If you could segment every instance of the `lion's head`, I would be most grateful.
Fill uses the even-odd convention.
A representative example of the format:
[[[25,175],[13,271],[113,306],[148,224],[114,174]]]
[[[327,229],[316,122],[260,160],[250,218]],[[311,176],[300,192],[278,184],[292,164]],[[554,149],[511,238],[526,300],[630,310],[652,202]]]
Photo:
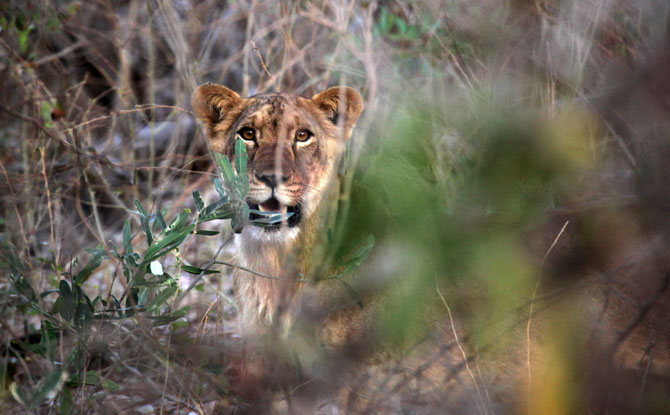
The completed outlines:
[[[323,193],[332,177],[335,165],[346,141],[363,108],[361,97],[355,90],[347,87],[332,87],[314,96],[310,99],[288,93],[272,93],[253,96],[245,99],[223,85],[203,84],[196,89],[192,97],[192,105],[196,115],[203,124],[212,149],[225,155],[234,163],[234,147],[238,138],[244,141],[248,155],[248,172],[250,184],[247,202],[252,209],[285,213],[293,213],[285,223],[274,227],[252,230],[258,235],[265,237],[287,236],[296,235],[302,223],[315,213],[320,203]]]

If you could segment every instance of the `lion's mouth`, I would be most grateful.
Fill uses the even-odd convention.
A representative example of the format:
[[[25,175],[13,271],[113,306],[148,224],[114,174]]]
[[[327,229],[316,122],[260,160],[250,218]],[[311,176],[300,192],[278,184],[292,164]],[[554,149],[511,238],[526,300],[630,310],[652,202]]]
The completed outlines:
[[[268,217],[272,214],[290,215],[286,221],[285,221],[288,227],[295,227],[301,221],[301,206],[298,204],[293,206],[285,205],[280,202],[274,197],[271,198],[262,203],[258,204],[247,202],[250,209],[265,213],[263,214],[259,214],[252,211],[249,215],[249,219],[252,221],[258,221]],[[280,228],[283,221],[278,221],[271,224],[263,224],[263,227],[267,230],[277,230]]]

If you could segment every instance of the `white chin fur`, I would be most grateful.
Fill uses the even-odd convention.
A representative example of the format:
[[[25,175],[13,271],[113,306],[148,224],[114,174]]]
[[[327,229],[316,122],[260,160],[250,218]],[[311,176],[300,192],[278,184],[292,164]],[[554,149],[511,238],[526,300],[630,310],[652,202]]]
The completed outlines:
[[[290,243],[296,240],[299,233],[299,227],[294,227],[290,228],[284,226],[277,230],[272,230],[268,231],[258,226],[249,225],[244,227],[241,235],[245,241],[250,243],[278,245]]]

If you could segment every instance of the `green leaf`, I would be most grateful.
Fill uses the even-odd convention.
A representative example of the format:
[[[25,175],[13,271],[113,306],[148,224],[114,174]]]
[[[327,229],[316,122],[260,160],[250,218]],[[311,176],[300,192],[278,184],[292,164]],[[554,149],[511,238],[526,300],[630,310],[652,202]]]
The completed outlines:
[[[122,233],[123,237],[124,255],[127,255],[132,253],[133,252],[133,248],[131,242],[131,232],[130,221],[127,219],[124,224]]]
[[[59,291],[60,295],[54,304],[52,312],[54,313],[58,312],[65,320],[70,321],[74,315],[75,309],[75,301],[74,296],[68,284],[65,280],[60,280]]]
[[[143,261],[139,266],[144,267],[155,259],[160,257],[181,244],[188,234],[190,234],[195,229],[195,224],[192,224],[180,230],[172,232],[167,235],[162,239],[151,245],[146,252]]]
[[[156,218],[163,232],[164,231],[167,229],[166,221],[165,221],[163,212],[159,210],[157,210],[156,213]]]
[[[123,313],[121,305],[117,298],[113,295],[111,295],[112,300],[115,308],[119,317],[123,317]]]
[[[101,264],[103,260],[107,258],[107,255],[103,249],[99,246],[94,249],[85,249],[91,256],[87,264],[76,276],[74,281],[76,284],[80,284],[84,283]],[[125,231],[125,225],[124,227],[124,233]]]
[[[191,213],[190,209],[186,208],[181,212],[180,212],[176,218],[172,221],[169,227],[170,230],[175,230],[181,228],[184,224],[188,218]]]
[[[119,391],[120,390],[120,386],[115,382],[109,379],[103,379],[101,383],[103,388],[110,391],[115,392]]]
[[[201,215],[208,215],[220,208],[225,207],[231,207],[231,204],[227,203],[229,197],[225,196],[223,197],[222,197],[217,201],[211,204],[206,207],[205,208]],[[221,183],[222,182],[218,179],[214,179],[215,182]]]
[[[182,264],[181,269],[186,272],[191,274],[198,275],[204,272],[204,274],[214,274],[219,273],[219,271],[213,270],[205,270],[201,268],[185,264]]]
[[[236,142],[235,152],[236,164],[237,175],[240,176],[247,173],[247,159],[246,146],[241,139],[238,138]]]
[[[398,28],[398,32],[402,35],[403,35],[407,32],[408,26],[406,22],[401,18],[397,18],[399,19],[396,19],[395,23]]]
[[[42,101],[40,108],[40,116],[46,128],[52,128],[52,115],[54,108],[54,104],[50,101]]]
[[[243,228],[245,224],[248,219],[250,210],[247,204],[245,202],[241,207],[241,208],[232,218],[231,225],[234,233],[241,233]]]
[[[147,218],[148,216],[147,212],[146,211],[139,200],[135,199],[134,202],[137,209],[139,213],[142,218]]]
[[[99,373],[95,370],[90,370],[85,372],[83,380],[78,383],[80,384],[93,385],[97,385],[99,382]]]
[[[190,309],[191,308],[187,306],[175,311],[171,313],[166,313],[162,315],[156,316],[147,316],[147,318],[153,321],[153,326],[159,326],[163,325],[168,324],[176,320],[185,316]]]
[[[141,219],[141,221],[142,229],[145,234],[146,239],[147,243],[147,246],[150,246],[153,242],[153,236],[150,228],[148,219],[144,218],[146,219]]]
[[[102,379],[98,371],[94,370],[89,370],[84,373],[83,380],[79,373],[73,375],[67,380],[68,385],[74,386],[85,385],[89,385],[94,386],[99,384],[103,386],[103,388],[113,391],[117,391],[120,389],[118,384],[108,379]]]
[[[262,217],[255,219],[250,223],[257,224],[275,224],[283,221],[289,218],[294,215],[294,212],[288,212],[284,215],[278,212],[261,211],[253,209],[249,209],[249,212],[257,215]]]
[[[135,313],[136,309],[139,309],[138,296],[138,290],[135,288],[133,288],[129,297],[126,298],[125,307],[126,312],[125,313],[125,317],[132,317]]]
[[[204,207],[204,203],[200,193],[196,190],[195,189],[192,193],[194,201],[196,208],[199,212],[202,211]]]
[[[212,213],[206,215],[202,215],[199,217],[197,222],[198,224],[214,220],[221,219],[229,219],[233,217],[235,213],[234,207],[228,204],[221,207]]]
[[[51,396],[55,395],[62,387],[65,381],[68,377],[68,374],[62,370],[56,370],[47,376],[34,393],[30,401],[29,406],[30,409],[34,409]]]
[[[238,196],[241,200],[245,197],[248,192],[249,188],[249,182],[247,172],[247,159],[246,146],[241,139],[238,139],[236,143],[235,155],[236,159],[237,178],[238,190]]]
[[[149,218],[148,214],[139,201],[135,198],[135,204],[138,210],[140,218],[142,229],[145,234],[148,247],[152,244],[153,240],[153,236],[150,227]]]
[[[21,275],[9,275],[12,282],[12,289],[17,293],[25,297],[28,301],[33,302],[37,302],[37,296],[29,282]]]
[[[154,296],[154,298],[147,304],[146,309],[151,310],[159,307],[172,297],[174,296],[178,289],[178,286],[174,285],[176,286],[166,288]]]
[[[217,235],[221,232],[218,231],[204,230],[198,230],[197,229],[196,234],[200,235],[209,236]]]
[[[226,187],[231,188],[234,181],[235,175],[229,160],[226,157],[219,153],[215,153],[216,160],[219,171],[223,179],[223,183],[224,183]]]
[[[216,178],[213,180],[216,191],[217,191],[222,199],[226,197],[226,192],[223,186],[223,185],[222,181],[218,178]]]
[[[26,408],[28,407],[28,403],[25,394],[22,387],[15,382],[11,382],[9,389],[12,396],[16,401],[24,407]]]
[[[26,29],[18,31],[18,36],[19,50],[21,54],[25,54],[27,50],[28,43],[27,42],[29,33],[34,29],[34,25],[31,23]]]
[[[59,406],[59,415],[68,415],[71,413],[73,405],[73,400],[72,395],[69,389],[65,389],[60,395]]]
[[[367,258],[375,243],[375,239],[373,235],[369,235],[365,243],[361,245],[358,249],[348,256],[345,260],[345,270],[339,275],[345,275],[351,272],[360,267],[360,266]]]
[[[148,288],[140,288],[139,290],[138,301],[138,305],[144,308],[146,304],[148,299],[149,294],[152,290]]]
[[[84,304],[92,311],[94,307],[93,303],[91,302],[89,298],[84,292],[79,285],[74,285],[74,289],[75,297],[78,301],[79,303]]]

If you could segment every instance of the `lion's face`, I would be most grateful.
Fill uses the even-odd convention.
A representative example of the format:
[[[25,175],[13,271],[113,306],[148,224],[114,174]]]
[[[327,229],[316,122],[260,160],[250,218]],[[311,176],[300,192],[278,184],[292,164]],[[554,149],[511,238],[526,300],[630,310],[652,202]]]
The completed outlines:
[[[293,213],[286,222],[271,228],[264,228],[263,234],[280,232],[289,235],[295,235],[301,224],[314,213],[330,180],[342,148],[362,110],[362,101],[357,92],[347,87],[331,88],[309,99],[294,95],[281,93],[260,95],[245,99],[221,85],[205,84],[197,88],[192,97],[192,104],[196,114],[203,124],[214,151],[224,154],[233,162],[235,144],[238,138],[244,142],[248,155],[248,171],[250,186],[247,202],[253,210]]]

